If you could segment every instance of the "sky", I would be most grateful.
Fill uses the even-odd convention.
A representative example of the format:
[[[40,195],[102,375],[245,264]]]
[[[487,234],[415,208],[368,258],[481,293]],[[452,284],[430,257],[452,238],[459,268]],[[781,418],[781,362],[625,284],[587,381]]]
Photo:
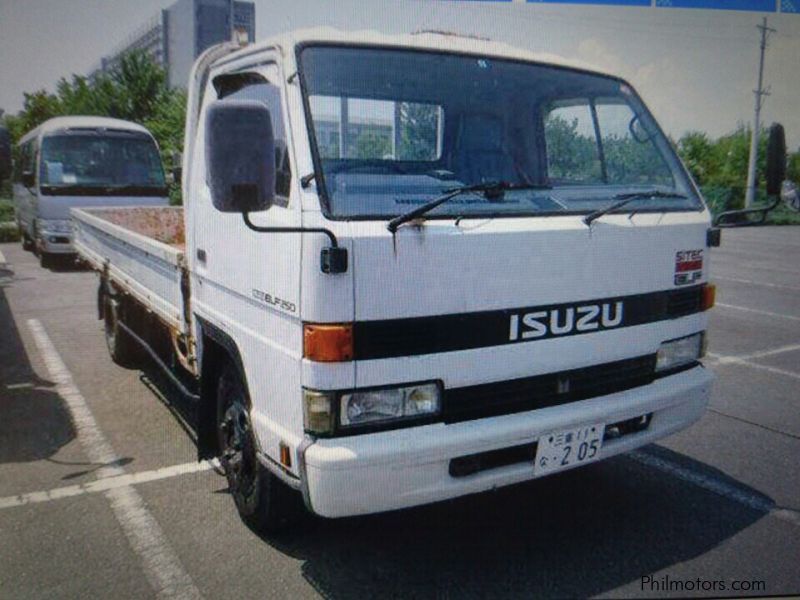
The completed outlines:
[[[742,11],[567,5],[446,0],[255,0],[257,40],[288,29],[324,25],[348,29],[373,29],[389,33],[433,29],[478,35],[533,50],[576,58],[623,77],[637,89],[666,131],[677,138],[688,130],[701,130],[712,136],[720,136],[753,119],[753,91],[757,83],[759,24],[764,14]],[[99,60],[172,0],[0,0],[0,107],[11,113],[22,108],[23,92],[42,88],[53,90],[59,77],[90,72]],[[780,122],[785,126],[790,149],[800,148],[800,14],[769,14],[769,24],[778,31],[770,37],[765,70],[765,81],[772,94],[766,99],[762,113],[762,123]]]

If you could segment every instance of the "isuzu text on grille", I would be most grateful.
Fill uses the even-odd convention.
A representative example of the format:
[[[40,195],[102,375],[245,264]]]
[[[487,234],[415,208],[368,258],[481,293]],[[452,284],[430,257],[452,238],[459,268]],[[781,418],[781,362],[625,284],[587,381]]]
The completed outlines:
[[[519,315],[511,315],[510,319],[509,340],[530,339],[569,334],[575,332],[582,332],[614,328],[622,324],[623,316],[623,302],[619,301],[614,303],[593,304],[567,308],[532,312]]]

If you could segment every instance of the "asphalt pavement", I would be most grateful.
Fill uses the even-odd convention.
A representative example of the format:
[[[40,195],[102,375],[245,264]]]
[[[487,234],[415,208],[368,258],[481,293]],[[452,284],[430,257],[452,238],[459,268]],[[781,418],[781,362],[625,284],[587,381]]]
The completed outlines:
[[[0,597],[237,598],[492,597],[622,597],[774,595],[800,592],[800,299],[800,226],[724,230],[722,248],[712,250],[712,279],[718,284],[717,307],[711,312],[709,366],[718,376],[710,409],[697,425],[648,448],[584,468],[485,494],[394,513],[339,520],[308,519],[294,532],[264,539],[241,524],[223,479],[209,465],[195,463],[192,410],[154,372],[119,368],[109,359],[95,307],[96,274],[63,265],[46,271],[16,244],[0,245]]]

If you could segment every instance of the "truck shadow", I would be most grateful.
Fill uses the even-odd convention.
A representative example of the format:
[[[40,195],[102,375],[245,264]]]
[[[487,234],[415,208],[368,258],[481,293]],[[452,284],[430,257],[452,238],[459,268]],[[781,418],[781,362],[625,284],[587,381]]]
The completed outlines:
[[[337,520],[317,519],[299,532],[263,539],[266,543],[303,562],[303,576],[325,598],[371,597],[378,589],[382,597],[587,597],[631,584],[628,593],[642,596],[641,578],[706,553],[760,519],[765,514],[623,456],[596,465],[501,490],[419,508],[366,517]],[[657,446],[646,451],[722,480],[749,494],[759,494],[711,467]]]
[[[10,309],[4,290],[14,284],[14,274],[12,269],[5,265],[0,273],[0,463],[17,462],[27,462],[49,459],[62,447],[75,438],[76,434],[68,409],[50,381],[40,378],[33,369]]]
[[[50,257],[48,265],[45,267],[39,267],[52,272],[64,273],[75,272],[82,272],[90,270],[86,265],[77,260],[74,255],[55,255]]]

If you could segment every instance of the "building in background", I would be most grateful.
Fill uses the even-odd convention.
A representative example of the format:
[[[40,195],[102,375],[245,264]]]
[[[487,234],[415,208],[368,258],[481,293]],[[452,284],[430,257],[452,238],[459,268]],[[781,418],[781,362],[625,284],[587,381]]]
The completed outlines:
[[[117,65],[122,55],[133,50],[143,51],[166,70],[170,86],[185,88],[193,62],[203,51],[214,44],[233,39],[243,43],[253,42],[255,38],[255,7],[253,3],[233,0],[179,0],[153,17],[133,33],[108,56],[102,58],[92,73],[92,77],[100,72],[109,72]]]

